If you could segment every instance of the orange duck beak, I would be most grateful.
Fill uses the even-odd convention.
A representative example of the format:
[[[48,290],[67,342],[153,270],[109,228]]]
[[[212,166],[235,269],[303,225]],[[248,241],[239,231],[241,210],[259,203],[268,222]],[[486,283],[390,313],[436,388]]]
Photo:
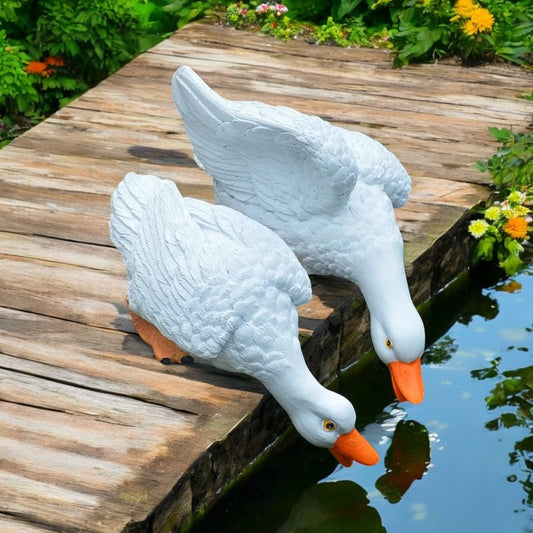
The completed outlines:
[[[398,361],[394,361],[388,364],[389,369],[391,374],[393,390],[397,398],[400,402],[407,401],[416,404],[420,403],[423,399],[424,395],[424,388],[421,369],[421,360],[419,358],[410,363],[405,363]]]
[[[334,447],[329,449],[332,454],[337,460],[341,464],[346,467],[350,467],[354,461],[358,462],[365,465],[375,465],[379,460],[379,456],[377,452],[363,436],[355,429],[352,432],[339,436],[335,442]]]

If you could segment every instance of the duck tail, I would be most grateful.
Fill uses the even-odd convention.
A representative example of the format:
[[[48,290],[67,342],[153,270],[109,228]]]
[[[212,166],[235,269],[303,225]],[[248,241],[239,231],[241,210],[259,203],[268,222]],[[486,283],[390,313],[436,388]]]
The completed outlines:
[[[221,123],[232,119],[231,108],[231,103],[219,95],[204,82],[190,67],[183,65],[174,74],[172,80],[172,92],[175,105],[182,118],[187,135],[195,152],[195,159],[199,167],[205,170],[201,161],[206,155],[204,146],[208,146],[212,143],[205,141],[216,134],[217,129]],[[196,149],[200,149],[200,153],[196,153]]]
[[[130,171],[121,181],[111,197],[111,214],[109,224],[110,238],[125,259],[129,257],[134,247],[147,206],[152,204],[154,198],[166,182],[154,176],[137,174]]]

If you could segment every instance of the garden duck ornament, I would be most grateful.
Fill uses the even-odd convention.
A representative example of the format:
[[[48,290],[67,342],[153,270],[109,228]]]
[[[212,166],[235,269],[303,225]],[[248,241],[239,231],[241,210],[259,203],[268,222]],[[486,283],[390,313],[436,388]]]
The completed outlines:
[[[410,190],[410,177],[396,157],[382,145],[364,134],[336,127],[316,116],[309,116],[283,106],[272,106],[258,102],[230,101],[217,94],[188,66],[181,66],[174,75],[172,82],[173,98],[181,116],[198,165],[213,177],[216,202],[240,211],[275,231],[293,250],[309,274],[332,275],[345,278],[359,285],[370,312],[372,341],[378,356],[390,369],[394,391],[400,401],[421,402],[424,394],[420,360],[425,344],[424,325],[411,300],[404,267],[403,242],[393,209],[405,204]]]
[[[378,453],[355,429],[356,416],[352,404],[344,397],[323,387],[312,375],[305,362],[298,337],[298,318],[296,306],[310,300],[311,288],[308,276],[288,246],[273,232],[237,211],[191,198],[183,198],[173,182],[150,176],[128,173],[118,186],[111,199],[110,236],[123,258],[128,276],[128,304],[140,336],[153,348],[158,359],[169,356],[168,343],[199,360],[226,371],[246,374],[260,381],[287,412],[298,432],[313,445],[328,448],[341,464],[349,467],[354,460],[364,464],[376,464]]]

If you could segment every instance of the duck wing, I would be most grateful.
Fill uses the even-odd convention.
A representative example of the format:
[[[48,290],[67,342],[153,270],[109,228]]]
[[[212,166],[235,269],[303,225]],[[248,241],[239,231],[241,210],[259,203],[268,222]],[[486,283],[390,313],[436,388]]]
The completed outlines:
[[[192,198],[185,198],[184,202],[194,221],[201,227],[204,232],[211,232],[216,235],[223,234],[233,242],[238,244],[242,254],[248,256],[251,263],[261,262],[265,279],[269,279],[279,291],[288,293],[294,305],[301,305],[309,301],[312,295],[311,284],[307,273],[294,254],[280,237],[264,226],[239,212],[221,205],[214,205]]]
[[[355,184],[358,172],[357,163],[342,130],[331,125],[318,117],[308,116],[286,107],[276,107],[256,102],[235,102],[224,99],[207,86],[188,66],[181,66],[175,74],[172,83],[174,101],[181,115],[198,164],[214,178],[215,191],[223,204],[253,210],[246,213],[262,222],[261,212],[273,213],[281,220],[293,218],[304,220],[317,214],[333,214],[346,205]]]
[[[227,259],[236,253],[227,238],[220,237],[217,243],[211,238],[208,242],[198,224],[191,217],[175,184],[167,180],[129,173],[114,192],[111,203],[110,234],[112,240],[123,256],[129,279],[128,297],[131,309],[154,325],[166,336],[192,355],[202,359],[215,358],[228,342],[236,328],[244,321],[249,298],[252,275],[241,270],[239,264],[229,264]]]

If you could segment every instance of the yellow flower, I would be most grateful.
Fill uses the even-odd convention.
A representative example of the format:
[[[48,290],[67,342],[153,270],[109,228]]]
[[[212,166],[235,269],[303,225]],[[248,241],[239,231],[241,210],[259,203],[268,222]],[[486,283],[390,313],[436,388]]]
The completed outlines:
[[[522,205],[517,205],[513,207],[514,215],[518,217],[523,217],[527,215],[530,211],[530,209]]]
[[[463,30],[466,35],[471,36],[479,33],[491,31],[494,23],[494,18],[492,14],[485,8],[476,8],[470,15],[470,19],[465,22],[463,26]]]
[[[458,16],[466,18],[470,17],[472,12],[478,8],[471,0],[457,0],[456,5],[455,3],[454,11]]]
[[[521,217],[515,217],[509,219],[506,223],[503,228],[506,233],[513,238],[518,239],[525,239],[527,236],[528,224],[525,218]]]
[[[494,221],[499,219],[501,215],[501,209],[498,205],[494,205],[490,207],[485,211],[485,218],[489,220]]]
[[[501,214],[507,219],[513,218],[515,216],[515,212],[514,208],[510,205],[509,205],[508,201],[504,201],[501,205]]]
[[[521,204],[526,200],[526,195],[520,191],[517,190],[510,192],[507,198],[507,202]]]
[[[470,222],[468,229],[469,232],[473,237],[478,238],[482,237],[485,234],[489,227],[489,225],[486,220],[481,219],[477,219]]]

